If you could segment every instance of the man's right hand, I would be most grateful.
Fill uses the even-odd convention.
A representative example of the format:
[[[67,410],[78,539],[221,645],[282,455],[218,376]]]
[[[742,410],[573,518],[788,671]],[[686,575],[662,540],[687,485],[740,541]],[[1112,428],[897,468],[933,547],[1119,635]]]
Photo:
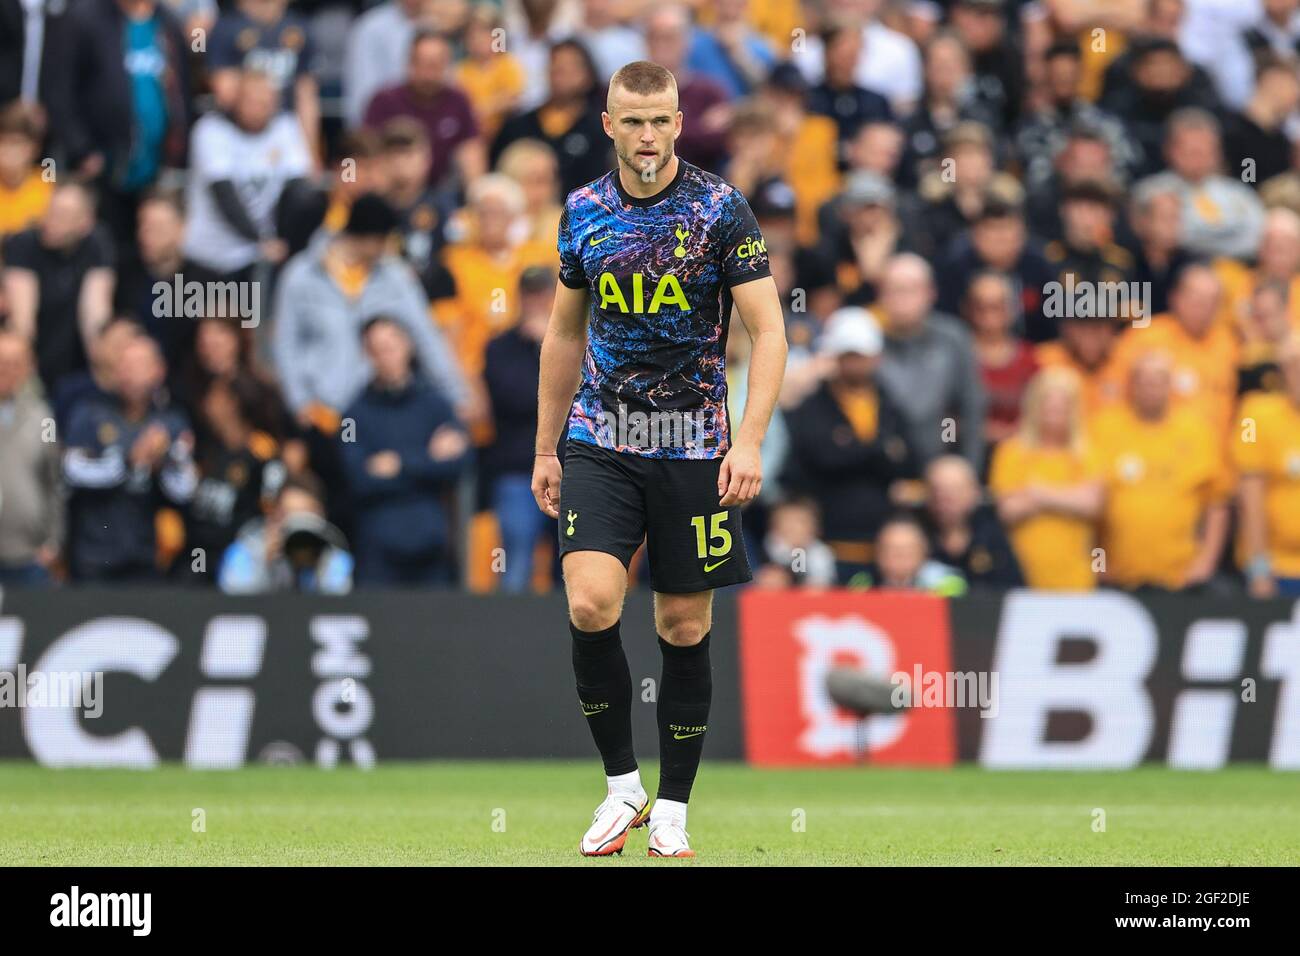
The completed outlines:
[[[540,455],[535,457],[531,488],[538,506],[544,513],[553,518],[558,518],[559,514],[560,489],[562,469],[559,459],[553,455]]]

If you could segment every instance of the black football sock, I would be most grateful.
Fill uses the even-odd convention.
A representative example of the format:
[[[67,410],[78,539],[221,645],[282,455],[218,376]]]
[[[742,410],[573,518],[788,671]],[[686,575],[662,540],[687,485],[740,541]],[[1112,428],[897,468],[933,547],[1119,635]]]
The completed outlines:
[[[660,638],[659,645],[664,661],[657,708],[661,767],[657,798],[684,803],[688,801],[701,758],[711,701],[712,687],[709,647],[710,635],[706,634],[699,643],[689,646],[674,646]]]
[[[634,756],[631,723],[632,686],[630,673],[619,633],[619,622],[602,631],[583,632],[570,621],[570,628],[573,639],[572,658],[579,700],[604,764],[606,776],[614,776],[629,773],[639,768]]]

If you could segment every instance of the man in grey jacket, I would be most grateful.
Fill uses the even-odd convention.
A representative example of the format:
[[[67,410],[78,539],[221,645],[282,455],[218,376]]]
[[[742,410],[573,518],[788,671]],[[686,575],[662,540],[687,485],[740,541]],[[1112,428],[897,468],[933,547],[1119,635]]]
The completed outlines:
[[[59,450],[55,436],[52,412],[32,386],[33,363],[29,343],[12,332],[0,331],[0,586],[37,586],[50,584],[49,569],[60,552],[64,530],[63,508],[64,502]]]
[[[934,310],[935,288],[931,267],[918,255],[907,253],[891,257],[883,272],[877,305],[885,331],[885,347],[877,378],[899,405],[906,420],[909,442],[922,467],[941,454],[958,453],[981,471],[985,449],[983,434],[986,398],[969,334],[956,319]]]
[[[345,230],[333,236],[323,233],[288,263],[277,286],[272,335],[272,352],[286,402],[301,423],[318,422],[321,409],[337,416],[367,384],[370,369],[362,350],[360,332],[367,320],[383,314],[408,329],[423,374],[455,405],[463,409],[470,392],[451,348],[431,320],[425,295],[411,268],[386,249],[398,221],[395,212],[380,196],[365,193],[354,201]]]

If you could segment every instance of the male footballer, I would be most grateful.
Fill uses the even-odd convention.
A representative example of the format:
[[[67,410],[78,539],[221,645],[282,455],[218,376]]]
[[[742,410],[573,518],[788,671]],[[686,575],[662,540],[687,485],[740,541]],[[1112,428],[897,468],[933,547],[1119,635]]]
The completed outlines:
[[[784,373],[787,349],[781,309],[764,242],[748,203],[735,187],[674,155],[683,120],[674,76],[662,66],[640,60],[623,67],[611,78],[603,124],[617,155],[617,169],[568,195],[559,231],[560,274],[555,303],[541,353],[538,430],[532,489],[541,510],[557,518],[578,697],[604,764],[608,790],[579,846],[585,856],[621,854],[630,829],[648,824],[650,857],[693,857],[686,828],[688,803],[707,731],[712,688],[709,649],[713,589],[752,580],[740,529],[740,509],[761,491],[760,448]],[[632,681],[619,634],[630,559],[645,540],[663,668],[656,709],[661,759],[659,786],[653,809],[640,779],[631,730]],[[733,304],[753,341],[746,408],[734,436],[729,421],[724,355]],[[563,467],[556,453],[563,429],[566,437]]]

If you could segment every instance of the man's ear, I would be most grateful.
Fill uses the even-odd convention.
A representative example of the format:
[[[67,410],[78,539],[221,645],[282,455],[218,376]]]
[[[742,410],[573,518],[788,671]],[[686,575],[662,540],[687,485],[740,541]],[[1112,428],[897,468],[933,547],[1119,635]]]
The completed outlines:
[[[604,131],[609,138],[613,139],[612,123],[612,119],[607,111],[602,111],[602,124]]]

